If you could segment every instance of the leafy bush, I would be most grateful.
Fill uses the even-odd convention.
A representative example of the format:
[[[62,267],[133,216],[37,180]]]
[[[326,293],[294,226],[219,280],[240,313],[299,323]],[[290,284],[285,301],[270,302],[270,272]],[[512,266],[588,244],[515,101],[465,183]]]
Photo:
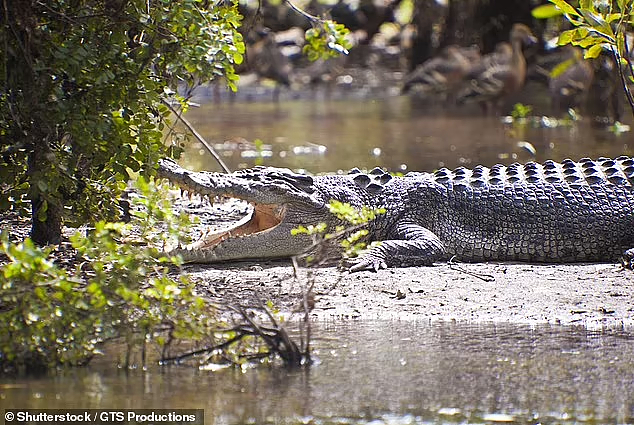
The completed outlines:
[[[72,247],[77,251],[76,268],[70,271],[60,267],[51,260],[51,249],[39,249],[29,238],[17,245],[8,243],[7,234],[3,235],[1,252],[10,260],[0,268],[0,365],[4,371],[21,367],[32,368],[44,368],[62,364],[78,365],[88,362],[92,356],[99,353],[99,343],[116,338],[124,339],[130,349],[149,340],[165,347],[174,339],[198,340],[210,334],[210,327],[214,322],[210,305],[195,295],[193,284],[183,277],[176,280],[167,275],[170,266],[179,264],[179,258],[166,256],[153,246],[178,235],[189,223],[188,216],[174,216],[164,193],[140,177],[138,185],[140,195],[135,202],[138,208],[132,212],[133,220],[128,224],[99,221],[86,237],[78,231],[71,238]],[[165,221],[166,231],[157,231],[159,221]]]
[[[203,0],[148,2],[137,0],[104,2],[53,0],[35,2],[13,1],[8,3],[0,32],[0,40],[5,58],[0,64],[0,210],[32,211],[32,237],[37,244],[60,243],[62,223],[75,226],[91,221],[116,219],[119,211],[112,199],[117,199],[133,172],[150,176],[159,158],[179,154],[179,146],[165,147],[162,131],[169,125],[169,108],[161,103],[166,99],[184,101],[173,93],[178,89],[188,91],[199,83],[221,78],[234,90],[237,79],[233,65],[242,62],[244,44],[238,29],[241,21],[236,2],[210,2]]]
[[[385,208],[370,208],[365,206],[360,210],[356,209],[348,203],[344,203],[336,200],[330,200],[328,206],[329,212],[339,219],[342,224],[337,226],[333,229],[328,229],[327,223],[319,223],[315,225],[303,226],[301,225],[296,228],[291,230],[291,235],[296,235],[303,234],[315,236],[315,246],[325,241],[332,240],[337,240],[343,249],[345,257],[353,257],[358,255],[366,246],[363,239],[368,233],[366,226],[370,221],[374,220],[377,216],[385,213]],[[312,256],[308,256],[308,261],[312,260]]]
[[[320,21],[318,25],[314,24],[313,28],[307,30],[305,35],[306,43],[303,48],[303,53],[307,55],[308,59],[312,61],[322,58],[326,59],[335,57],[341,54],[347,54],[352,44],[345,38],[350,31],[343,25],[330,20]]]
[[[583,48],[585,59],[596,58],[604,51],[611,53],[615,60],[623,88],[634,115],[634,97],[631,93],[627,80],[632,81],[634,74],[634,68],[632,64],[631,46],[627,35],[632,28],[633,20],[634,0],[601,1],[591,0],[568,1],[564,0],[549,0],[553,4],[539,6],[533,10],[533,16],[541,19],[545,19],[563,15],[575,28],[562,32],[559,36],[558,45],[564,45],[571,44]],[[625,75],[623,68],[629,70],[629,75]]]

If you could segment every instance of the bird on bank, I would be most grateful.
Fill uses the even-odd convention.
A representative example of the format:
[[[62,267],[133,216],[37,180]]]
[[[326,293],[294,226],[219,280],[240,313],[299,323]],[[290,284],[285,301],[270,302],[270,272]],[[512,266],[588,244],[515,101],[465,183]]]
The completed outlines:
[[[453,91],[461,82],[474,65],[480,62],[481,58],[478,46],[462,47],[455,45],[451,45],[444,48],[439,55],[426,61],[405,77],[401,92],[406,93],[411,91],[424,97],[432,95],[441,95],[445,96]]]
[[[548,87],[551,100],[552,111],[558,114],[572,109],[582,108],[585,104],[594,80],[596,63],[591,60],[584,59],[583,50],[577,47],[569,45],[561,47],[556,44],[556,40],[546,42],[545,51],[528,70],[527,79],[543,84]]]
[[[537,42],[536,38],[528,27],[522,24],[514,24],[510,32],[510,43],[499,43],[494,52],[483,57],[481,62],[470,70],[465,79],[463,87],[458,93],[457,100],[459,104],[475,102],[479,103],[486,112],[499,109],[500,105],[508,96],[517,92],[523,87],[526,76],[526,60],[523,53],[523,47],[531,45]]]
[[[548,84],[554,110],[561,112],[584,104],[593,81],[594,77],[594,69],[591,62],[583,59],[583,51],[577,47],[567,46],[566,53],[568,57],[552,69],[549,74],[549,84]]]

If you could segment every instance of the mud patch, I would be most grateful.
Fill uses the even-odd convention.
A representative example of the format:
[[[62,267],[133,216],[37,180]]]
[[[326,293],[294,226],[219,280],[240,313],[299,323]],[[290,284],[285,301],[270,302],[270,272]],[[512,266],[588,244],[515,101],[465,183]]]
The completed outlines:
[[[197,282],[200,293],[218,301],[234,303],[268,299],[283,312],[290,313],[299,309],[303,285],[310,278],[306,273],[313,273],[315,281],[315,306],[310,315],[320,320],[347,319],[436,320],[450,320],[471,322],[547,323],[596,327],[634,326],[634,274],[614,264],[548,265],[484,263],[460,265],[463,272],[444,262],[432,267],[415,267],[356,273],[340,272],[334,266],[307,270],[302,268],[297,279],[291,264],[281,261],[259,262],[246,262],[221,265],[188,265],[182,269]],[[472,274],[493,278],[483,279]]]

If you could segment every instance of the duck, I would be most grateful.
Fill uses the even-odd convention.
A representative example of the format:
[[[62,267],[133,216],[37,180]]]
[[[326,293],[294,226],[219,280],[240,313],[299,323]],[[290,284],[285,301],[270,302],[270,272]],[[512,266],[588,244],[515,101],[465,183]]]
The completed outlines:
[[[404,94],[412,91],[424,97],[434,94],[438,94],[445,95],[453,91],[463,80],[467,74],[481,59],[480,51],[477,46],[463,47],[456,45],[450,45],[441,50],[440,54],[426,61],[417,67],[409,74],[404,79],[401,91]]]
[[[513,25],[510,32],[509,43],[503,42],[498,44],[494,52],[483,57],[481,61],[469,71],[457,96],[458,104],[478,102],[486,112],[499,108],[506,97],[517,92],[523,87],[526,77],[526,60],[523,53],[523,47],[534,44],[538,41],[530,29],[526,25],[517,23]]]
[[[583,59],[583,52],[580,48],[572,46],[566,46],[566,54],[563,60],[549,72],[549,79],[548,86],[551,97],[553,109],[558,112],[564,111],[584,105],[589,91],[594,79],[594,68],[591,61]]]

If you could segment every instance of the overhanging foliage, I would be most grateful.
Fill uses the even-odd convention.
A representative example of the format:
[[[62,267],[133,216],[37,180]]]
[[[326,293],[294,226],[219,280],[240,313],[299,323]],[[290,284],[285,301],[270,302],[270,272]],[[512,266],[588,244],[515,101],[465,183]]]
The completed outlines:
[[[116,217],[119,211],[113,200],[119,195],[131,173],[151,173],[157,159],[169,153],[161,139],[170,112],[160,101],[179,87],[186,90],[198,83],[223,77],[229,86],[235,89],[236,76],[232,65],[242,62],[245,44],[237,31],[241,18],[235,5],[199,0],[168,1],[122,0],[105,1],[75,0],[34,1],[30,2],[4,0],[0,44],[4,59],[0,64],[0,183],[0,210],[25,210],[27,200],[32,204],[33,222],[32,236],[37,243],[58,243],[62,219],[72,224]]]

